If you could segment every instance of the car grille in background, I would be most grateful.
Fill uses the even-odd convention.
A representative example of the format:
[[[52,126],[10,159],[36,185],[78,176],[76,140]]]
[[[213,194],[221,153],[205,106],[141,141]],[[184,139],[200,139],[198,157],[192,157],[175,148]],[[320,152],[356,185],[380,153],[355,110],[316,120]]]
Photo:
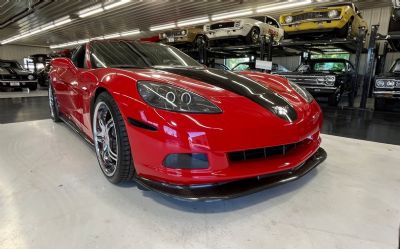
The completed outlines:
[[[8,75],[0,75],[0,80],[11,80],[9,81],[16,80],[28,80],[27,75],[10,75],[6,74]]]
[[[300,75],[292,76],[288,76],[284,75],[284,77],[293,82],[300,85],[305,86],[303,85],[321,86],[325,86],[325,77],[321,76],[298,76]],[[318,79],[324,78],[324,81],[318,81]]]
[[[305,13],[293,16],[293,22],[304,21],[302,20],[313,19],[324,19],[329,18],[328,13],[329,12],[307,12],[309,13]]]
[[[234,27],[234,22],[225,22],[223,23],[217,23],[210,25],[210,30],[220,29],[225,28],[229,28]]]
[[[181,32],[183,31],[180,30],[177,30],[173,31],[168,31],[164,33],[168,36],[166,37],[181,36]]]
[[[301,144],[306,142],[306,140],[297,143],[278,146],[272,147],[268,147],[241,151],[231,152],[228,153],[228,158],[230,162],[237,162],[249,160],[260,159],[266,159],[273,156],[280,156],[284,155],[290,151],[294,149]]]

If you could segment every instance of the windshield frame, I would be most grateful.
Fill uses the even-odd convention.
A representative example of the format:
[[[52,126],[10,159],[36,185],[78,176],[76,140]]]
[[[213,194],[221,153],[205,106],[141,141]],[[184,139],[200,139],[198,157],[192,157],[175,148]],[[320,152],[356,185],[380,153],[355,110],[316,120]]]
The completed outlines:
[[[325,72],[334,73],[343,73],[347,71],[347,61],[337,60],[331,60],[333,61],[327,60],[310,60],[312,61],[307,61],[303,62],[296,68],[295,72],[300,72],[305,73],[303,72],[310,73],[327,73]],[[340,63],[344,65],[344,72],[343,70],[339,71],[324,70],[318,71],[315,70],[315,65],[319,63]],[[299,71],[300,68],[304,66],[308,66],[310,70],[306,71]]]

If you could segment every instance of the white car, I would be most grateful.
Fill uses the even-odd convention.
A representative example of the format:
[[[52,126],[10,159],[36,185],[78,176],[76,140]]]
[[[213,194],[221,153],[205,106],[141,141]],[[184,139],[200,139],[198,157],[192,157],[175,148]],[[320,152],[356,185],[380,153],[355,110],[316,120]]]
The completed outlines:
[[[392,0],[394,8],[400,8],[400,0]]]
[[[223,40],[231,40],[235,41],[240,40],[244,41],[247,44],[255,44],[260,42],[260,36],[265,35],[268,39],[272,34],[275,43],[279,43],[283,39],[284,31],[278,21],[271,17],[267,16],[261,16],[263,17],[244,18],[232,19],[215,22],[204,25],[204,30],[206,35],[210,41]]]

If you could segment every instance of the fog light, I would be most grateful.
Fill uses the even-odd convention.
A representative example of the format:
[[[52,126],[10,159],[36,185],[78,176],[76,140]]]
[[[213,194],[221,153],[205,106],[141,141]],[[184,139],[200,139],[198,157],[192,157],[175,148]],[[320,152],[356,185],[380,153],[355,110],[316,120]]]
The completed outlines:
[[[181,154],[169,154],[164,160],[163,165],[168,168],[177,169],[205,169],[209,167],[208,157],[207,154],[199,153],[183,153]]]

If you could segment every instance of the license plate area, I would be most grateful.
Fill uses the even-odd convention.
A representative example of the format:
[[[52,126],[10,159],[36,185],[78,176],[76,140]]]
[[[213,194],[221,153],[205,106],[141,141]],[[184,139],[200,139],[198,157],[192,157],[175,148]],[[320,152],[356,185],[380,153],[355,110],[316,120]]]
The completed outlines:
[[[20,82],[10,82],[10,86],[20,86]]]

